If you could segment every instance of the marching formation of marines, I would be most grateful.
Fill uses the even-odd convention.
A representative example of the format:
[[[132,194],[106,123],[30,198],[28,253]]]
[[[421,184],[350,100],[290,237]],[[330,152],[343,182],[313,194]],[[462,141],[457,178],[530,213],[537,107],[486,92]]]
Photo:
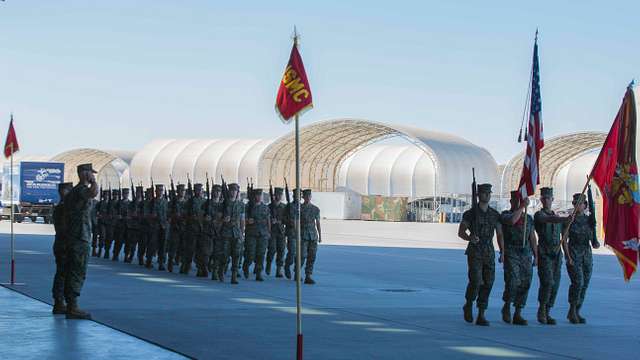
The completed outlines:
[[[247,279],[253,276],[256,281],[264,281],[263,272],[271,276],[274,258],[276,263],[275,277],[292,279],[291,267],[296,257],[296,209],[300,205],[301,257],[301,268],[305,268],[304,284],[316,284],[312,276],[318,245],[321,241],[320,210],[311,203],[312,194],[310,189],[302,190],[303,203],[299,202],[300,191],[294,189],[292,202],[287,188],[269,186],[269,204],[264,203],[263,189],[247,186],[247,203],[240,199],[240,186],[234,183],[210,184],[208,179],[205,185],[199,183],[175,186],[171,180],[170,190],[160,183],[146,189],[141,186],[100,191],[100,201],[89,199],[88,224],[84,224],[89,235],[87,243],[91,242],[91,255],[114,261],[135,262],[150,269],[189,274],[194,264],[197,277],[209,277],[213,280],[224,282],[226,275],[230,273],[230,284],[238,284],[239,272]],[[65,304],[58,285],[64,277],[61,270],[55,277],[53,294],[56,304]],[[57,208],[62,209],[71,206],[65,192],[69,184],[60,187],[61,201]],[[56,224],[62,224],[66,221],[61,210],[56,212]],[[66,230],[62,225],[56,227],[56,238],[65,236]],[[53,251],[62,259],[64,250],[56,244]],[[282,199],[286,192],[286,204]],[[129,199],[130,192],[134,198]]]
[[[590,215],[585,214],[587,200],[584,194],[574,194],[573,199],[574,212],[572,216],[558,216],[551,208],[553,201],[553,189],[545,186],[540,190],[542,207],[534,216],[527,215],[525,210],[529,204],[528,198],[522,201],[519,192],[511,191],[510,209],[500,213],[489,206],[492,185],[481,184],[477,186],[477,203],[464,213],[457,235],[469,243],[466,252],[468,263],[468,282],[463,309],[464,320],[470,323],[474,322],[473,309],[474,301],[478,309],[478,314],[475,320],[476,325],[490,326],[485,316],[489,297],[495,278],[495,253],[493,238],[495,233],[499,250],[499,262],[503,264],[505,285],[503,294],[502,321],[516,325],[528,325],[527,320],[523,318],[521,310],[525,307],[533,276],[533,267],[537,265],[540,285],[538,297],[537,321],[542,324],[555,325],[557,321],[550,315],[559,289],[563,252],[571,284],[569,288],[568,300],[570,307],[566,318],[573,324],[585,324],[586,320],[580,313],[592,273],[592,248],[598,249],[600,245],[596,237],[593,201],[589,195]],[[564,231],[568,234],[566,242],[561,240]]]

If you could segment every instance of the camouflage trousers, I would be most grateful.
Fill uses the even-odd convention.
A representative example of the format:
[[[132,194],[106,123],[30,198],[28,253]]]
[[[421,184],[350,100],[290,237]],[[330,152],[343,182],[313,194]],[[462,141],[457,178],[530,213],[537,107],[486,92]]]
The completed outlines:
[[[209,259],[213,250],[212,245],[213,244],[211,236],[205,233],[201,233],[195,240],[195,261],[198,271],[207,272],[209,267]]]
[[[107,224],[101,221],[98,222],[98,227],[97,231],[98,235],[97,244],[99,249],[104,249],[107,236]]]
[[[139,232],[138,243],[138,249],[137,256],[140,264],[143,265],[145,256],[149,250],[150,236],[150,229],[144,225]]]
[[[180,256],[181,266],[181,271],[186,272],[190,271],[194,257],[197,240],[202,234],[199,232],[187,231],[183,233],[182,241],[183,239],[182,248],[182,252]]]
[[[168,239],[166,243],[167,256],[170,261],[173,261],[178,256],[179,248],[182,242],[182,237],[184,237],[184,233],[182,228],[175,226],[177,225],[172,225],[169,234]]]
[[[516,308],[525,308],[529,290],[531,285],[533,269],[532,256],[527,253],[519,253],[520,249],[514,250],[510,249],[506,249],[504,261],[504,277],[505,285],[503,295],[503,301],[507,303],[513,303]]]
[[[147,249],[146,257],[147,261],[152,261],[155,256],[157,256],[157,264],[165,264],[166,258],[166,247],[167,229],[157,225],[150,228],[149,243]]]
[[[114,228],[114,241],[113,258],[115,259],[119,258],[120,253],[122,250],[126,241],[126,236],[127,236],[126,232],[127,228],[124,226],[118,226]]]
[[[549,308],[554,306],[560,283],[562,260],[562,254],[559,250],[556,254],[547,254],[539,253],[537,268],[540,284],[538,294],[538,299],[540,306],[545,306]]]
[[[139,230],[136,228],[127,228],[126,235],[126,240],[124,250],[125,255],[125,259],[133,258],[135,254],[139,239],[141,235]]]
[[[73,302],[80,295],[86,276],[90,246],[88,242],[75,239],[70,239],[65,247],[66,257],[65,255],[64,276],[64,297],[67,303]]]
[[[296,252],[297,248],[296,239],[296,234],[294,233],[290,233],[287,235],[286,244],[287,252],[285,262],[285,267],[288,267],[294,264],[296,260]]]
[[[575,305],[579,308],[581,307],[584,301],[587,289],[589,285],[592,272],[593,263],[592,262],[592,254],[589,248],[589,251],[578,252],[570,251],[574,264],[570,265],[567,261],[566,265],[571,283],[569,289],[568,297],[569,303]]]
[[[237,271],[240,259],[240,255],[243,244],[242,243],[242,239],[231,236],[223,236],[222,240],[216,242],[215,254],[216,253],[218,269],[223,271],[227,264],[229,257],[231,257],[232,269],[233,271]]]
[[[108,254],[111,250],[111,246],[114,241],[115,230],[113,225],[111,224],[105,224],[104,230],[102,234],[103,235],[101,243],[103,243],[105,252]]]
[[[52,297],[57,300],[64,300],[65,271],[66,261],[66,253],[64,247],[63,239],[60,239],[57,234],[55,242],[54,240],[53,251],[55,259],[56,269],[53,281],[52,290]]]
[[[273,232],[270,238],[269,237],[267,256],[267,264],[271,264],[275,256],[277,266],[280,267],[284,265],[285,259],[286,238],[284,235]]]
[[[318,244],[318,240],[309,240],[303,238],[301,242],[301,263],[300,267],[305,266],[305,274],[308,276],[312,275],[317,254]]]
[[[486,309],[488,305],[488,300],[495,278],[495,254],[493,253],[489,256],[473,252],[467,253],[468,271],[468,283],[465,295],[466,301],[470,303],[477,300],[477,307],[480,309]]]
[[[264,262],[265,254],[270,237],[256,234],[251,234],[246,236],[244,244],[244,261],[243,266],[248,269],[251,265],[251,264],[255,263],[255,267],[254,269],[256,273],[261,273],[264,267]]]

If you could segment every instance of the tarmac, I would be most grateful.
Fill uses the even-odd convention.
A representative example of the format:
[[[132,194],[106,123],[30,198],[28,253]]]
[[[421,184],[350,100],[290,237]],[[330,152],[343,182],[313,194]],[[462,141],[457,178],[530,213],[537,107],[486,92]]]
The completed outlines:
[[[636,278],[625,284],[616,258],[609,255],[594,256],[594,274],[582,312],[589,322],[584,325],[570,325],[566,319],[568,277],[564,268],[559,296],[553,314],[558,321],[556,326],[539,325],[535,320],[538,283],[535,275],[525,314],[530,326],[522,327],[501,323],[500,318],[503,272],[498,264],[488,315],[491,326],[486,328],[464,323],[461,309],[466,281],[466,258],[463,252],[464,243],[455,239],[455,226],[444,224],[403,224],[350,221],[323,221],[324,242],[320,247],[314,277],[319,284],[302,288],[305,359],[440,359],[552,358],[568,359],[635,358],[640,344],[638,305],[640,284]],[[24,284],[11,287],[16,293],[0,288],[1,333],[21,336],[0,336],[1,358],[139,358],[158,359],[188,357],[206,359],[295,359],[295,282],[270,276],[262,283],[243,279],[235,286],[195,277],[146,269],[138,265],[91,258],[87,280],[80,301],[81,306],[92,313],[95,321],[72,321],[50,314],[51,283],[55,265],[51,252],[52,238],[49,225],[17,224],[16,247],[17,281]],[[3,233],[0,237],[0,280],[9,279],[9,236]],[[6,224],[0,224],[0,231],[6,230]]]

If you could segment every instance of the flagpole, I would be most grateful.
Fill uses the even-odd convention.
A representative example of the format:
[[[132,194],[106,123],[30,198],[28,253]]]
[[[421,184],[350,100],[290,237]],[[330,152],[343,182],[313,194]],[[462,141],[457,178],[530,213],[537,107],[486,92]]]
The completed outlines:
[[[296,207],[297,216],[296,219],[296,262],[295,266],[296,276],[296,318],[297,340],[297,360],[303,360],[303,338],[302,329],[301,306],[301,271],[300,267],[301,263],[301,241],[300,216],[301,202],[300,195],[301,191],[300,168],[300,156],[299,133],[299,116],[295,114],[295,145],[296,167],[296,187],[298,195]],[[294,41],[297,46],[297,35]],[[294,192],[294,200],[296,196]]]
[[[524,248],[526,243],[527,233],[527,215],[528,207],[526,204],[526,199],[523,199],[524,203],[525,201],[524,214],[524,220],[523,235],[523,239],[522,248]]]
[[[10,281],[11,285],[15,285],[15,262],[14,247],[15,249],[14,240],[14,208],[13,185],[13,142],[10,145],[11,156],[10,154],[10,197],[11,201],[10,202],[11,206],[10,219],[11,246],[11,277]]]

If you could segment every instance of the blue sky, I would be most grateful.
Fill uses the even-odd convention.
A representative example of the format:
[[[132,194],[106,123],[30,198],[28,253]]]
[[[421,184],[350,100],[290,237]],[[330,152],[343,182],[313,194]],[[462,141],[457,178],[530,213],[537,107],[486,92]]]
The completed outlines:
[[[357,117],[457,134],[488,149],[501,164],[525,146],[515,142],[523,109],[530,68],[533,37],[536,27],[540,28],[541,80],[545,137],[583,130],[608,130],[629,80],[640,77],[639,1],[446,1],[323,1],[319,2],[267,1],[140,0],[132,1],[8,0],[0,5],[0,115],[5,125],[12,110],[23,152],[30,154],[53,154],[76,147],[136,150],[154,138],[248,137],[263,138],[277,137],[292,129],[280,123],[273,109],[276,90],[290,51],[293,24],[301,31],[301,51],[313,91],[315,108],[304,115],[302,124],[337,117]]]

